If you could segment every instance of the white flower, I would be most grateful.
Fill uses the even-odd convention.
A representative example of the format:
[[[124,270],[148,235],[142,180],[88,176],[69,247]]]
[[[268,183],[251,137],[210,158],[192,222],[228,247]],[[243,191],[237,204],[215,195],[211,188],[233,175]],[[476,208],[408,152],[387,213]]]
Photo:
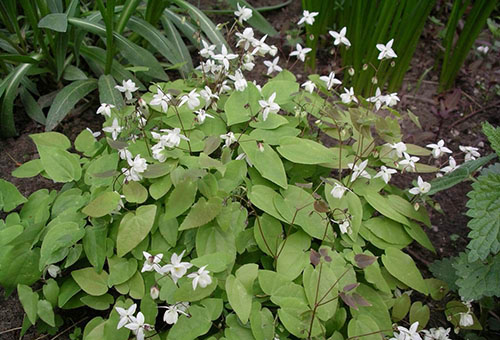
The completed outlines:
[[[266,54],[271,52],[271,47],[267,44],[265,42],[266,37],[267,39],[267,34],[266,33],[260,40],[254,39],[252,43],[253,46],[255,47],[253,51],[252,50],[252,54],[256,54],[257,53],[262,56],[263,56]]]
[[[379,61],[380,60],[384,59],[397,58],[397,56],[392,48],[393,43],[395,39],[391,39],[386,45],[382,44],[377,44],[376,47],[380,52],[378,56]]]
[[[376,91],[375,96],[367,98],[367,101],[374,103],[375,103],[376,111],[378,111],[382,105],[386,100],[386,96],[385,95],[381,95],[381,91],[380,88],[377,88]]]
[[[174,128],[173,130],[169,129],[164,129],[160,130],[163,132],[167,132],[167,135],[163,135],[160,140],[163,145],[169,148],[174,148],[179,146],[181,141],[181,139],[188,141],[190,139],[180,133],[181,132],[180,128]]]
[[[131,171],[132,171],[138,174],[143,173],[147,168],[147,164],[145,159],[143,158],[138,154],[134,159],[130,158],[127,159],[127,161],[130,167],[131,167]]]
[[[327,76],[321,76],[320,79],[321,80],[324,82],[328,90],[331,90],[334,85],[336,84],[340,84],[343,83],[339,80],[335,78],[335,73],[333,72],[329,72],[331,73]]]
[[[216,47],[216,45],[210,45],[204,40],[202,40],[203,47],[199,52],[200,55],[204,58],[209,58],[213,56],[214,55],[214,51]]]
[[[162,259],[163,255],[163,254],[152,255],[145,251],[143,251],[143,254],[146,260],[145,261],[142,268],[141,272],[151,271],[155,271],[159,273],[161,273],[161,267],[159,264]]]
[[[241,4],[237,3],[237,11],[234,12],[234,15],[238,17],[238,21],[241,23],[244,21],[246,21],[252,17],[252,9],[248,8],[245,6],[240,7],[240,5]]]
[[[101,103],[100,107],[98,108],[96,113],[99,114],[105,115],[109,117],[111,117],[111,109],[114,108],[115,108],[115,106],[111,104]]]
[[[345,93],[341,94],[340,96],[343,103],[348,104],[352,102],[353,101],[357,103],[358,103],[358,101],[356,97],[354,95],[354,91],[352,86],[349,90],[345,88],[344,87]]]
[[[489,50],[489,47],[487,46],[478,46],[477,49],[478,52],[485,54],[487,54]]]
[[[188,269],[192,267],[192,264],[188,262],[181,262],[183,256],[185,251],[184,251],[179,255],[173,253],[170,260],[171,263],[164,266],[160,269],[164,273],[170,273],[172,279],[176,284],[178,279],[179,279],[185,275]]]
[[[479,149],[475,147],[469,146],[461,146],[460,144],[459,148],[461,151],[465,153],[465,162],[472,160],[475,160],[476,158],[481,156],[479,152],[478,151]]]
[[[276,113],[280,110],[280,106],[276,103],[274,103],[274,101],[276,97],[276,92],[273,92],[267,101],[265,100],[259,100],[259,104],[263,110],[263,121],[267,120],[268,114],[271,113]]]
[[[424,194],[430,191],[431,187],[431,184],[427,182],[423,181],[424,180],[420,177],[422,176],[418,176],[417,182],[418,186],[411,189],[409,191],[412,195]]]
[[[402,142],[397,142],[399,143],[390,144],[386,144],[390,147],[395,151],[398,157],[398,158],[402,158],[407,149],[406,144]]]
[[[134,304],[127,309],[126,309],[119,307],[115,307],[115,308],[118,313],[120,317],[119,324],[118,322],[117,329],[123,328],[121,327],[125,326],[127,323],[131,322],[131,318],[135,312],[138,305]]]
[[[118,151],[120,158],[124,160],[132,157],[132,155],[130,151],[126,147],[122,149],[118,149]]]
[[[122,86],[118,85],[117,85],[114,87],[120,91],[120,92],[125,93],[125,96],[127,100],[131,100],[132,98],[132,93],[138,90],[139,89],[136,85],[132,80],[128,79],[127,81],[123,80],[122,82]]]
[[[115,140],[117,139],[118,135],[122,130],[123,129],[118,123],[118,122],[117,118],[114,118],[114,119],[111,126],[105,127],[102,130],[106,132],[108,132],[112,134],[112,139]]]
[[[154,105],[155,106],[160,105],[161,107],[163,112],[167,112],[168,110],[168,105],[172,97],[170,94],[164,94],[160,88],[157,89],[157,94],[153,95],[153,99],[150,103],[150,105]]]
[[[228,51],[225,45],[222,45],[221,53],[212,56],[213,59],[217,60],[223,64],[226,70],[228,70],[230,65],[229,61],[238,57],[238,55],[234,54],[228,54]]]
[[[202,109],[199,110],[194,112],[198,114],[197,115],[196,119],[199,124],[203,124],[206,118],[215,118],[211,115],[206,113],[206,111]]]
[[[439,170],[445,174],[452,172],[458,168],[460,166],[457,166],[455,159],[451,156],[449,156],[449,165]]]
[[[101,134],[101,132],[97,131],[98,132],[94,132],[89,128],[87,126],[86,130],[90,132],[94,138],[96,138],[100,136]]]
[[[194,291],[198,285],[202,288],[204,288],[208,286],[208,285],[212,283],[212,279],[211,278],[208,274],[209,274],[209,271],[204,269],[208,266],[204,266],[200,268],[199,269],[196,273],[192,273],[187,276],[188,278],[192,278],[193,279],[192,283],[193,289]]]
[[[405,159],[400,161],[399,162],[400,165],[404,165],[403,169],[408,171],[408,168],[412,168],[410,169],[414,171],[416,170],[416,165],[415,163],[421,158],[412,156],[411,157],[408,153],[404,152],[403,151],[403,155]]]
[[[218,92],[219,94],[227,92],[231,90],[231,88],[228,84],[227,86],[227,80],[224,80],[223,82],[218,85]]]
[[[349,40],[347,39],[345,35],[346,35],[347,27],[343,27],[340,31],[340,32],[333,31],[329,31],[329,34],[335,39],[334,41],[334,45],[336,45],[343,44],[347,46],[351,46],[351,44]]]
[[[429,330],[423,330],[424,336],[424,340],[450,340],[449,335],[451,329],[449,328],[446,329],[442,327],[438,327],[440,328],[432,328]]]
[[[162,163],[166,161],[167,157],[163,151],[165,150],[165,146],[160,142],[151,147],[151,149],[153,158],[157,160]]]
[[[254,44],[256,40],[254,37],[254,33],[253,28],[249,27],[244,29],[242,33],[237,32],[236,35],[239,39],[237,42],[236,46],[238,47],[243,44],[243,47],[246,52],[248,50],[250,46]]]
[[[383,96],[384,100],[385,100],[385,104],[389,107],[395,106],[396,105],[399,100],[400,102],[399,96],[398,98],[397,93],[393,93]]]
[[[309,80],[307,81],[300,86],[303,87],[304,87],[305,91],[311,93],[315,90],[316,86],[312,81]]]
[[[309,25],[313,25],[314,21],[316,20],[313,18],[319,14],[318,12],[310,12],[304,9],[302,18],[299,20],[298,25],[300,25],[304,23],[304,22],[308,24]]]
[[[186,103],[189,109],[193,110],[199,106],[200,102],[199,98],[200,96],[197,92],[196,94],[196,89],[193,89],[189,94],[182,96],[179,105],[179,107]]]
[[[159,296],[160,292],[159,288],[155,285],[153,285],[150,289],[150,297],[154,300],[156,300]]]
[[[417,321],[410,326],[410,330],[405,328],[406,327],[398,326],[398,330],[400,333],[398,336],[395,332],[394,334],[398,340],[422,340],[417,330],[418,328],[419,322]]]
[[[204,89],[200,90],[200,94],[201,96],[205,101],[205,108],[207,108],[212,103],[212,99],[219,99],[219,96],[216,94],[212,93],[212,92],[210,88],[211,87],[205,86]]]
[[[375,178],[382,177],[382,178],[387,185],[390,180],[393,173],[394,174],[398,172],[394,169],[388,168],[384,166],[381,166],[381,170],[373,177]]]
[[[440,157],[441,154],[446,153],[452,153],[452,151],[448,148],[444,146],[444,140],[441,139],[437,144],[429,144],[425,147],[433,149],[432,150],[432,154],[434,158],[436,158]]]
[[[186,316],[190,316],[186,313],[187,308],[189,307],[189,303],[185,302],[181,302],[170,306],[160,306],[157,308],[162,308],[166,309],[166,310],[163,317],[164,322],[168,324],[175,324],[178,320],[179,314],[182,314]]]
[[[348,234],[352,234],[352,230],[350,226],[350,223],[348,219],[345,219],[347,220],[337,222],[339,226],[341,233],[343,234],[347,233]]]
[[[274,55],[275,57],[278,51],[277,47],[275,45],[271,45],[270,44],[269,49],[270,47],[269,54],[274,57]]]
[[[232,143],[237,141],[233,132],[229,132],[226,134],[220,135],[220,136],[224,141],[225,139],[225,147],[229,147]]]
[[[348,190],[348,188],[337,183],[336,182],[333,188],[330,193],[333,197],[338,199],[342,198],[346,190]]]
[[[279,59],[279,57],[277,57],[272,60],[274,61],[267,61],[269,60],[264,61],[264,65],[268,67],[267,74],[268,75],[276,71],[277,72],[281,72],[282,70],[282,68],[278,65]]]
[[[238,91],[243,91],[245,90],[247,86],[247,82],[242,73],[241,70],[236,70],[234,76],[230,75],[227,77],[234,81],[234,83],[235,89]]]
[[[247,161],[248,166],[253,167],[253,165],[245,153],[243,153],[239,154],[236,158],[236,160],[243,160],[243,159]]]
[[[140,175],[132,171],[130,170],[132,169],[122,168],[121,170],[123,175],[125,176],[124,181],[128,182],[133,181],[139,181],[143,178]]]
[[[309,48],[303,48],[300,44],[296,44],[296,50],[295,50],[290,53],[290,56],[295,56],[300,60],[303,62],[305,61],[306,54],[310,52],[313,49]]]
[[[458,314],[460,314],[460,316],[459,325],[462,327],[468,327],[473,325],[474,323],[473,317],[471,313],[469,311],[465,313],[462,312]]]
[[[243,62],[241,66],[242,69],[248,71],[252,71],[255,66],[254,60],[254,56],[250,53],[246,53],[243,58]]]
[[[369,160],[365,160],[359,164],[359,166],[352,163],[348,163],[348,167],[353,170],[352,176],[350,181],[352,182],[356,180],[359,176],[369,179],[371,178],[371,177],[367,171],[365,170],[367,166]]]
[[[152,325],[145,324],[145,320],[144,316],[142,312],[138,312],[137,317],[132,317],[134,316],[130,316],[131,322],[124,326],[127,328],[133,331],[137,338],[137,340],[144,340],[144,331],[147,330],[152,329]]]
[[[61,268],[53,264],[52,264],[47,267],[47,271],[52,278],[56,278],[59,274],[61,274]]]

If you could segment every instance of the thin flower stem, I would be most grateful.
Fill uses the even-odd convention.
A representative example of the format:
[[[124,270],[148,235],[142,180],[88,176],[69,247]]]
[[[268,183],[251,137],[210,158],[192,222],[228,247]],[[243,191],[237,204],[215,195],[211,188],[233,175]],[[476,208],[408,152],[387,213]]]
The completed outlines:
[[[349,270],[349,268],[343,272],[343,273],[332,285],[323,296],[317,303],[317,304],[321,304],[323,301],[328,295],[331,291],[338,283],[347,273]]]
[[[182,129],[183,131],[184,136],[188,137],[182,121],[178,110],[176,105],[173,105],[175,111]],[[190,155],[192,155],[192,151],[191,147],[190,142],[189,140],[185,141],[187,142],[189,150]]]

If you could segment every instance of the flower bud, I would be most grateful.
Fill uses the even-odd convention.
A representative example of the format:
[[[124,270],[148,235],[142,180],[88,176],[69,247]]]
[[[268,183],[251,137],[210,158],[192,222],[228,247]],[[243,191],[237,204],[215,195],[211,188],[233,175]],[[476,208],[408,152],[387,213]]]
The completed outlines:
[[[414,205],[415,212],[416,210],[417,212],[419,208],[419,204],[417,201]]]
[[[352,68],[349,68],[348,73],[350,76],[354,76],[355,72],[354,68],[350,67]]]
[[[153,285],[150,290],[150,295],[153,300],[157,299],[159,296],[160,291],[159,290],[157,286],[155,285]]]
[[[364,71],[368,69],[368,64],[364,64],[362,68],[363,72]]]
[[[396,64],[395,61],[392,61],[390,64],[391,67],[395,67]]]
[[[377,77],[373,76],[375,77],[372,77],[371,81],[373,84],[377,84],[378,82],[378,81]]]

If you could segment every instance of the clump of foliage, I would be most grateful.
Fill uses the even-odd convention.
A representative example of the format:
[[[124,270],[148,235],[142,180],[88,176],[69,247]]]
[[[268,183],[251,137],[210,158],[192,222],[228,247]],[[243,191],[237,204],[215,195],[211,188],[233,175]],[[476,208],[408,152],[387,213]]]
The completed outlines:
[[[98,87],[102,94],[104,86],[110,88],[131,78],[141,90],[146,90],[145,84],[151,81],[165,81],[169,79],[165,69],[177,70],[181,76],[186,76],[194,69],[189,48],[200,49],[203,42],[228,46],[220,31],[204,13],[185,0],[163,1],[154,0],[142,1],[134,0],[82,1],[78,0],[66,1],[25,1],[5,0],[0,5],[0,74],[3,79],[0,83],[0,136],[4,138],[16,135],[14,120],[14,102],[19,95],[26,112],[33,120],[46,126],[47,131],[54,129],[79,101]],[[262,16],[256,12],[250,23],[269,34],[277,34]]]
[[[434,262],[430,267],[434,275],[448,283],[449,287],[458,293],[463,301],[449,301],[446,312],[453,324],[457,327],[463,326],[467,329],[482,329],[480,323],[468,324],[463,315],[469,313],[471,316],[471,301],[478,301],[481,305],[481,317],[484,325],[490,310],[495,309],[496,304],[491,297],[500,297],[499,287],[500,263],[500,204],[500,185],[499,162],[483,169],[472,185],[473,190],[468,193],[469,200],[467,204],[468,209],[467,214],[471,219],[468,224],[471,232],[467,235],[470,239],[467,249],[458,256]],[[487,121],[483,126],[483,132],[488,138],[494,151],[500,156],[500,128],[491,126]],[[496,155],[492,154],[488,159],[492,159]],[[465,178],[471,176],[467,174]]]

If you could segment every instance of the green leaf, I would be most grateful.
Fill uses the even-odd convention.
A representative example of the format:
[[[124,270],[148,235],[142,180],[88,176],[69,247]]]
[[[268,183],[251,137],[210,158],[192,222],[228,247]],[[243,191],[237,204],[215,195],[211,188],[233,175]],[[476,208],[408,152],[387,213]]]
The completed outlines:
[[[63,79],[68,81],[83,80],[88,79],[87,75],[79,68],[73,65],[69,65],[64,69],[63,78]]]
[[[356,317],[351,319],[348,325],[348,336],[353,338],[357,338],[357,336],[363,335],[362,340],[380,340],[381,336],[378,332],[380,329],[376,322],[372,318],[372,317],[366,314],[361,314]]]
[[[134,203],[138,203],[140,204],[145,202],[148,197],[148,192],[146,188],[141,184],[135,181],[131,181],[123,185],[123,193],[127,202]]]
[[[498,289],[500,274],[500,256],[497,255],[490,257],[486,263],[479,260],[470,263],[470,256],[466,253],[461,253],[456,259],[455,263],[451,264],[455,268],[457,277],[456,283],[460,296],[468,300],[478,300],[485,296],[500,296]]]
[[[258,144],[254,141],[249,140],[249,137],[241,138],[240,145],[251,162],[263,177],[285,189],[287,188],[287,176],[282,162],[279,156],[269,144],[262,143],[263,152],[259,148]]]
[[[61,261],[67,255],[63,252],[75,244],[84,236],[85,232],[76,222],[63,222],[58,224],[51,226],[43,239],[41,247],[39,269],[43,269],[47,265]]]
[[[424,294],[428,294],[427,286],[414,262],[411,257],[396,248],[390,247],[385,250],[385,255],[382,255],[382,261],[389,273],[408,286]]]
[[[280,222],[276,219],[269,215],[264,213],[262,216],[256,218],[253,228],[255,241],[261,250],[269,256],[274,257],[277,252],[278,245],[282,239],[283,230]]]
[[[55,182],[62,182],[64,183],[78,180],[81,178],[82,170],[79,163],[79,157],[75,154],[70,153],[67,151],[57,147],[43,146],[37,146],[42,164],[49,177]]]
[[[252,305],[252,296],[239,279],[232,275],[230,275],[226,280],[225,288],[226,290],[229,302],[232,308],[236,313],[242,323],[246,324],[250,316]]]
[[[80,288],[88,294],[94,296],[100,296],[105,294],[108,290],[108,284],[107,286],[108,278],[108,274],[103,270],[99,275],[93,267],[87,267],[82,269],[76,270],[71,272],[71,275]]]
[[[256,116],[259,110],[258,101],[257,101],[260,96],[260,94],[255,86],[249,86],[243,91],[233,91],[227,100],[224,105],[224,110],[226,115],[227,121],[227,125],[229,126],[249,121],[252,116]]]
[[[60,292],[58,300],[58,306],[59,308],[64,307],[69,300],[78,293],[81,289],[79,286],[72,277],[68,277],[63,283],[61,286]]]
[[[500,155],[500,129],[498,126],[494,127],[486,121],[484,121],[482,126],[483,132],[488,138],[488,142],[489,141],[492,148],[496,152],[499,157]]]
[[[82,98],[86,96],[89,93],[97,88],[97,83],[95,79],[90,79],[86,80],[82,80],[76,81],[63,88],[56,96],[47,115],[46,124],[46,131],[50,131],[56,127]]]
[[[100,102],[113,105],[119,110],[124,106],[123,96],[115,87],[116,83],[112,75],[104,75],[104,74],[100,76],[98,81],[99,97]]]
[[[351,307],[350,310],[353,316],[357,317],[360,315],[364,315],[368,314],[377,324],[380,330],[387,330],[391,329],[392,322],[390,318],[389,309],[385,299],[383,295],[376,290],[365,284],[362,284],[356,288],[356,293],[360,295],[364,300],[370,304],[369,306],[359,306],[358,310]],[[389,334],[392,332],[387,332],[385,333]],[[391,302],[389,300],[387,303]]]
[[[105,261],[106,255],[106,238],[108,230],[105,226],[87,226],[85,229],[85,235],[83,239],[83,247],[88,260],[99,273],[102,269]]]
[[[280,145],[277,149],[278,153],[283,157],[292,162],[302,164],[320,164],[333,162],[337,157],[333,151],[314,141],[297,137],[283,137],[280,141]]]
[[[29,92],[25,88],[21,88],[20,94],[21,100],[28,116],[32,119],[45,126],[46,118],[40,106]]]
[[[172,185],[172,184],[170,176],[164,176],[150,185],[149,189],[149,193],[153,199],[158,200],[166,194],[170,189]]]
[[[7,227],[0,229],[0,245],[6,245],[11,241],[15,239],[24,232],[24,227],[21,225],[12,225]]]
[[[340,286],[331,287],[336,282],[337,278],[331,269],[326,266],[322,266],[321,271],[321,277],[319,267],[314,268],[312,265],[307,265],[303,274],[303,284],[305,292],[310,308],[314,309],[315,304],[320,303],[318,302],[324,303],[316,309],[317,315],[318,318],[323,321],[327,321],[333,317],[336,311],[338,303],[337,297]]]
[[[87,306],[91,307],[92,309],[97,310],[103,311],[108,310],[111,304],[113,304],[114,300],[113,296],[109,294],[105,294],[101,296],[90,296],[90,295],[82,297],[80,300]]]
[[[298,94],[299,89],[299,85],[297,82],[288,80],[271,80],[263,86],[261,91],[262,95],[265,99],[269,98],[273,93],[276,93],[275,103],[282,105],[287,103],[293,100],[294,95]]]
[[[180,215],[193,205],[196,196],[197,188],[197,182],[187,179],[178,184],[169,196],[166,205],[166,209],[165,218],[167,219],[174,218]]]
[[[58,147],[65,150],[71,147],[71,143],[69,139],[63,134],[56,132],[46,132],[42,133],[32,134],[28,136],[33,140],[37,147],[42,146]]]
[[[216,278],[212,277],[212,283],[207,286],[203,288],[199,286],[194,291],[192,287],[192,283],[191,279],[183,281],[180,285],[180,287],[175,291],[174,296],[174,300],[177,302],[190,302],[199,301],[211,295],[217,287],[217,282],[218,282]]]
[[[407,245],[411,243],[412,239],[406,232],[402,225],[394,221],[384,217],[379,216],[370,219],[363,222],[363,226],[369,229],[374,235],[388,243],[399,245]]]
[[[57,32],[65,32],[67,31],[68,19],[67,14],[61,13],[52,13],[47,15],[40,19],[38,23],[38,27],[41,28],[47,28]]]
[[[12,176],[18,178],[28,178],[33,177],[37,175],[43,171],[43,166],[40,159],[34,159],[22,164],[12,172]]]
[[[392,308],[392,317],[395,322],[398,322],[405,318],[408,313],[410,309],[411,302],[410,298],[408,294],[403,294],[396,299]]]
[[[36,322],[37,318],[37,314],[38,302],[39,298],[37,293],[33,292],[31,288],[25,285],[19,284],[17,286],[17,290],[19,298],[24,310],[27,314],[28,318],[33,326]]]
[[[203,266],[207,266],[207,270],[214,273],[217,273],[225,271],[233,261],[233,257],[229,254],[221,251],[222,252],[217,252],[203,255],[191,260],[191,263],[199,268]]]
[[[308,252],[312,238],[302,231],[298,231],[288,236],[278,247],[278,252],[279,256],[277,262],[277,272],[283,275],[290,280],[293,280],[300,275],[309,262],[309,256]]]
[[[118,229],[117,240],[117,254],[120,258],[132,250],[144,240],[151,230],[154,223],[157,208],[156,205],[146,205],[138,208],[135,213],[131,212],[126,214],[121,221]]]
[[[479,259],[485,260],[490,253],[497,254],[500,250],[500,174],[495,174],[491,173],[488,175],[479,177],[477,182],[472,184],[473,190],[468,193],[469,200],[466,205],[469,209],[466,215],[472,218],[467,225],[472,231],[467,235],[471,240],[467,246],[469,250],[468,255],[469,261],[473,262]]]
[[[37,309],[37,313],[41,320],[42,320],[49,325],[53,327],[55,327],[55,317],[54,313],[53,308],[50,302],[46,300],[39,300],[38,302]]]
[[[130,290],[129,295],[134,299],[142,299],[144,298],[145,290],[145,284],[142,275],[138,272],[140,271],[136,271],[136,272],[128,282],[128,283]]]
[[[102,193],[89,203],[86,207],[82,209],[82,212],[89,216],[94,217],[102,217],[107,215],[117,208],[120,201],[120,195],[116,192],[112,192],[108,191]]]
[[[414,206],[409,202],[405,199],[400,196],[396,195],[388,195],[387,198],[390,204],[396,211],[405,216],[413,219],[423,223],[430,228],[431,224],[430,219],[428,214],[424,206],[425,205],[420,205],[419,209],[415,210]]]
[[[430,311],[428,306],[426,305],[422,305],[422,302],[418,301],[415,301],[411,306],[410,310],[410,314],[409,321],[410,319],[410,324],[417,322],[419,323],[418,328],[419,331],[425,328],[429,320],[430,316]]]
[[[11,211],[21,204],[27,202],[27,200],[17,189],[13,184],[5,180],[0,179],[0,210],[7,212]]]
[[[210,314],[208,309],[204,307],[194,305],[189,308],[189,312],[190,316],[189,318],[183,315],[179,316],[178,321],[173,325],[169,331],[166,340],[193,340],[198,339],[209,331],[212,326],[212,322],[210,319]]]
[[[395,221],[405,225],[409,225],[409,221],[406,217],[402,215],[394,209],[389,201],[386,197],[374,192],[368,192],[364,197],[369,204],[375,209],[383,215]]]
[[[275,331],[274,322],[274,318],[272,313],[269,309],[265,308],[260,309],[260,304],[254,302],[251,313],[250,318],[250,324],[252,333],[256,340],[260,340],[273,339]]]
[[[270,215],[284,222],[288,222],[281,215],[275,207],[274,204],[274,198],[278,196],[279,198],[279,194],[272,189],[267,186],[263,185],[253,185],[250,192],[249,191],[248,196],[252,204],[264,211]]]
[[[36,282],[41,276],[42,272],[38,267],[40,255],[40,248],[32,248],[30,242],[14,246],[2,246],[0,253],[0,283],[3,287],[11,289],[15,288],[18,283],[21,284],[30,285]]]
[[[111,257],[113,258],[108,258],[108,266],[109,270],[108,285],[110,287],[124,283],[133,277],[137,270],[137,259],[133,258],[128,259],[116,257]]]
[[[423,229],[416,223],[411,221],[410,226],[404,226],[405,229],[408,234],[421,245],[434,253],[436,253],[435,249],[427,235]]]
[[[188,214],[180,226],[178,230],[183,230],[195,228],[206,224],[215,218],[219,214],[222,209],[223,202],[222,198],[216,197],[212,197],[207,201],[202,197],[193,205]]]
[[[57,283],[54,279],[50,279],[44,284],[43,289],[43,294],[46,300],[50,302],[53,307],[57,307],[58,296],[60,291],[59,287]]]

